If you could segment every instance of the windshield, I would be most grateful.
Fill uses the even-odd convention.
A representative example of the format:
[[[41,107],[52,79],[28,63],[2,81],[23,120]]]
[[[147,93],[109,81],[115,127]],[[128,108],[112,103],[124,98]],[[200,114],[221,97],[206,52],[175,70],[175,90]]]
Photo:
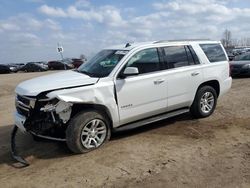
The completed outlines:
[[[234,60],[237,61],[250,61],[250,52],[249,54],[245,54],[237,56],[236,56]]]
[[[105,77],[109,75],[114,68],[118,63],[124,56],[128,51],[122,50],[103,50],[100,52],[87,62],[80,66],[77,71],[88,75],[92,77]]]

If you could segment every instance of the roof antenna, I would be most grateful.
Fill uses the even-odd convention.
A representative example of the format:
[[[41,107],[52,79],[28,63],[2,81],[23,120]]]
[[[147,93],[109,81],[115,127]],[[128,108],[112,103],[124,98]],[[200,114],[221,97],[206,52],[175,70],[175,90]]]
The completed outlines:
[[[125,46],[125,48],[130,47],[132,45],[129,43],[128,42]]]

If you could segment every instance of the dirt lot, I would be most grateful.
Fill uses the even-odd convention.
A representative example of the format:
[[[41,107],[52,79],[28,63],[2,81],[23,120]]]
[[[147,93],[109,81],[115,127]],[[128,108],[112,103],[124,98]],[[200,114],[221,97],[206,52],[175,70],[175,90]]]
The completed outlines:
[[[84,155],[72,155],[64,143],[50,142],[34,142],[29,135],[19,134],[17,138],[19,149],[22,155],[30,162],[31,166],[21,169],[14,168],[9,149],[10,141],[10,132],[13,125],[12,113],[14,109],[14,88],[21,81],[43,74],[49,74],[48,73],[23,73],[4,75],[0,75],[0,187],[120,187],[223,187],[230,188],[240,187],[245,188],[250,187],[250,78],[238,79],[233,80],[233,86],[230,92],[218,101],[218,105],[214,114],[210,118],[195,120],[190,118],[189,114],[156,123],[135,130],[114,134],[110,142],[100,149]]]

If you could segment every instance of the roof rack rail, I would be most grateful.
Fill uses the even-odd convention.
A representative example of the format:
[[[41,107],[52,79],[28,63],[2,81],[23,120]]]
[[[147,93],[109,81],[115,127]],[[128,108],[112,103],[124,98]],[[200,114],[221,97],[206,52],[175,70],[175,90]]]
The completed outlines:
[[[210,41],[210,39],[179,39],[177,40],[163,40],[155,41],[154,44],[168,42],[174,42],[189,41]]]

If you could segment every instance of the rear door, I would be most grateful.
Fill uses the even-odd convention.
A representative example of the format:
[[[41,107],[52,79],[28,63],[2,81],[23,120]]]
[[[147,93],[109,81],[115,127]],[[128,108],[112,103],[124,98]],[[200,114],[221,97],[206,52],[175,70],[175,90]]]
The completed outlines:
[[[150,49],[145,49],[138,52],[131,57],[123,68],[121,72],[127,67],[137,67],[139,71],[139,75],[122,78],[117,78],[115,82],[116,88],[119,111],[120,119],[120,124],[124,124],[144,118],[166,111],[167,103],[167,90],[166,81],[164,77],[164,73],[160,71],[160,63],[159,54],[157,48],[148,48]]]
[[[193,49],[192,46],[186,45],[181,45],[179,46],[168,46],[163,48],[163,52],[165,56],[165,63],[167,71],[165,79],[167,80],[168,92],[167,101],[168,99],[168,111],[184,107],[187,107],[191,105],[197,89],[201,82],[203,78],[203,73],[198,58]]]

